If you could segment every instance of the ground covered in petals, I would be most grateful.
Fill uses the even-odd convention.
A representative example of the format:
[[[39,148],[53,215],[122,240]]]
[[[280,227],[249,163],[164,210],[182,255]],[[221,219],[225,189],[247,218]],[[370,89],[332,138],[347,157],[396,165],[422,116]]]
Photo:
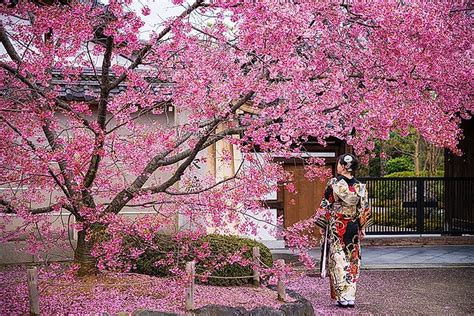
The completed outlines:
[[[173,279],[152,277],[144,275],[124,273],[103,273],[97,276],[77,278],[67,273],[55,271],[50,269],[39,269],[40,312],[46,315],[71,313],[78,314],[88,314],[130,312],[140,309],[146,309],[180,313],[184,312],[185,292],[182,284]],[[243,307],[249,310],[261,306],[267,306],[277,308],[282,304],[277,300],[276,292],[264,287],[243,286],[239,287],[223,287],[196,285],[195,300],[197,308],[211,304]],[[25,267],[12,267],[0,270],[0,315],[9,315],[24,314],[28,312],[27,276]]]
[[[472,301],[472,295],[474,280],[474,268],[454,268],[381,270],[362,270],[358,284],[356,305],[354,309],[342,309],[336,306],[334,301],[330,299],[329,278],[322,279],[318,276],[303,275],[289,280],[288,288],[297,291],[312,303],[315,313],[319,315],[368,314],[410,315],[414,314],[425,315],[438,315],[447,314],[462,315],[474,313],[474,305]]]

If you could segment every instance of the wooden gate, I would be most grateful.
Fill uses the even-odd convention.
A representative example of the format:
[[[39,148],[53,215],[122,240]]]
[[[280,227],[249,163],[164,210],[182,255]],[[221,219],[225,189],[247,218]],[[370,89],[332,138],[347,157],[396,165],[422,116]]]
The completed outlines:
[[[318,208],[325,188],[325,184],[317,180],[312,182],[304,177],[305,171],[303,165],[286,165],[285,169],[293,173],[294,183],[296,189],[295,193],[290,192],[286,189],[283,190],[283,206],[284,226],[288,227],[300,221],[308,218],[312,216]]]

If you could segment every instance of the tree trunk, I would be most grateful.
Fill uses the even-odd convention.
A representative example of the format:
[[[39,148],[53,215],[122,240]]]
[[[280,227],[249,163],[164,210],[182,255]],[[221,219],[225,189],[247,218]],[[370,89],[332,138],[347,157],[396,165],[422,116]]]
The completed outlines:
[[[418,176],[419,176],[420,172],[420,135],[417,133],[415,137],[416,137],[415,141],[414,156],[414,163],[415,175]]]
[[[77,247],[75,251],[74,257],[74,261],[80,265],[78,272],[78,276],[82,276],[94,274],[98,271],[97,266],[97,260],[93,257],[91,253],[92,249],[94,243],[93,240],[86,240],[86,236],[91,227],[85,227],[80,231],[78,233]]]
[[[385,169],[386,159],[381,156],[380,157],[380,165],[379,176],[381,176],[381,177],[385,175]],[[385,153],[385,149],[384,142],[381,142],[380,147],[381,152]]]
[[[430,176],[436,176],[437,169],[440,164],[441,149],[435,146],[430,144],[427,151],[428,158],[429,156],[428,172]]]

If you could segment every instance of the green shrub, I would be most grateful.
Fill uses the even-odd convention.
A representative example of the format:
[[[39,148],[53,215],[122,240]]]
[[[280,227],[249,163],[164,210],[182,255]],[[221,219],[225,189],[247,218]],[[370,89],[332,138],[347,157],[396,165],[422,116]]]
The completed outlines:
[[[386,199],[382,200],[380,199],[376,199],[370,203],[370,206],[375,207],[400,207],[402,206],[402,202],[399,200],[390,200]]]
[[[391,182],[380,180],[371,184],[368,188],[368,192],[369,196],[377,198],[380,202],[384,200],[392,200],[399,196],[401,188],[401,183],[397,182]]]
[[[414,171],[400,171],[402,172],[397,172],[391,173],[385,176],[385,177],[389,178],[396,177],[417,177]],[[438,177],[443,177],[444,175],[444,171],[442,170],[437,170],[435,176]],[[427,177],[429,176],[427,172],[425,171],[421,171],[418,176],[421,177]]]
[[[155,263],[159,260],[166,259],[166,255],[170,253],[175,253],[179,250],[175,240],[169,235],[158,234],[154,237],[151,248],[144,241],[131,236],[127,238],[127,248],[132,246],[138,249],[145,249],[145,251],[137,260],[133,271],[138,273],[157,276],[170,276],[171,274],[169,266],[163,265],[156,265]],[[183,258],[184,261],[183,266],[185,263],[187,258]],[[176,260],[176,256],[174,256],[172,260]],[[189,258],[189,262],[193,259]]]
[[[406,186],[399,182],[390,182],[382,180],[375,182],[368,188],[370,197],[376,197],[379,201],[380,205],[385,204],[384,200],[392,200],[401,197],[403,191],[408,189]],[[385,178],[412,177],[416,177],[414,171],[403,171],[401,172],[397,172],[386,175]],[[438,187],[440,188],[436,188],[436,193],[439,198],[442,198],[444,193],[442,186]],[[439,170],[436,176],[443,176],[444,171]],[[423,172],[418,176],[422,177],[426,177],[428,173]]]
[[[187,255],[182,255],[183,251],[182,247],[172,237],[164,235],[157,235],[153,241],[153,247],[146,250],[138,259],[136,263],[135,272],[149,275],[162,276],[171,276],[170,268],[177,264],[181,268],[185,267],[186,262],[196,260],[196,273],[201,274],[207,271],[213,271],[212,276],[233,277],[248,276],[253,274],[251,267],[241,265],[237,263],[231,264],[227,264],[220,268],[214,271],[215,258],[221,256],[227,257],[243,249],[246,249],[242,256],[247,259],[252,259],[252,250],[254,246],[258,246],[260,250],[261,261],[268,266],[272,266],[272,258],[270,250],[263,244],[252,239],[235,236],[227,235],[210,234],[188,243],[190,249],[197,249],[207,242],[210,250],[210,256],[202,259],[197,258],[192,251],[185,251]],[[206,284],[225,286],[239,285],[251,283],[253,279],[219,279],[209,278]],[[170,259],[171,265],[164,264],[156,265],[157,261]],[[172,257],[167,257],[169,253],[172,253]]]
[[[381,206],[385,204],[384,200],[391,200],[396,198],[400,195],[400,191],[407,188],[402,188],[400,183],[391,182],[391,183],[382,180],[374,182],[373,181],[369,182],[368,191],[369,197],[374,197],[378,199]],[[415,172],[413,171],[403,171],[399,172],[394,172],[383,177],[385,178],[401,178],[416,177]],[[437,195],[441,200],[443,196],[444,192],[441,185],[441,189],[436,189]],[[444,177],[444,170],[438,170],[436,174],[437,177]],[[426,177],[428,176],[427,172],[420,172],[419,177]]]
[[[426,219],[425,217],[424,226],[424,230],[427,231],[442,231],[443,229],[443,222],[438,220],[434,220]]]
[[[378,225],[395,227],[411,229],[416,229],[416,215],[402,208],[393,208],[383,212],[375,212],[372,214],[374,223]],[[443,228],[443,221],[428,218],[425,213],[424,224],[424,231],[441,231]]]
[[[381,161],[380,157],[376,157],[374,158],[369,160],[369,167],[368,165],[369,171],[369,177],[379,177],[381,173]]]
[[[240,250],[244,247],[248,250],[243,254],[246,259],[252,259],[252,251],[253,247],[258,246],[260,250],[261,261],[265,263],[268,266],[272,266],[273,262],[271,252],[266,246],[261,243],[251,239],[235,236],[229,236],[213,234],[214,235],[207,235],[203,240],[209,242],[210,247],[213,254],[231,254]],[[244,267],[236,263],[236,264],[227,265],[211,274],[214,276],[244,276],[252,275],[253,271],[250,267]],[[215,279],[210,279],[210,284],[227,286],[225,285],[237,285],[249,283],[253,280],[249,279],[237,279],[233,280]]]
[[[411,158],[404,156],[400,157],[399,157],[391,159],[387,161],[385,167],[386,171],[390,174],[395,172],[412,171],[413,171],[414,166]]]
[[[374,224],[386,226],[389,226],[405,228],[412,228],[410,229],[416,228],[416,220],[413,215],[409,212],[402,208],[391,208],[387,212],[379,213],[377,212],[373,213],[373,218]]]

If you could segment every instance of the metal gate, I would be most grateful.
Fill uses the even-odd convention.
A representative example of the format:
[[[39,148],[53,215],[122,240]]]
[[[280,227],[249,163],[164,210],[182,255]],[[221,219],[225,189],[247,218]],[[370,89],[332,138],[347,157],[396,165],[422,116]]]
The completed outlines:
[[[459,178],[417,177],[410,178],[359,178],[360,181],[367,184],[374,225],[367,229],[367,234],[474,234],[474,178],[470,177]]]

